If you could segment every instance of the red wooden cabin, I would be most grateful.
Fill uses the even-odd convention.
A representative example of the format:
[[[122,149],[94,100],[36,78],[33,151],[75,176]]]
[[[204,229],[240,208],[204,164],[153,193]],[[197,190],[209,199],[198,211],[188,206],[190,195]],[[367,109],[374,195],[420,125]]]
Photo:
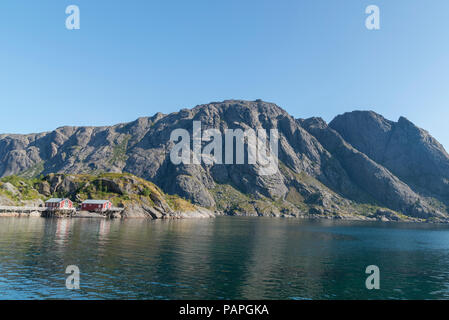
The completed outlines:
[[[103,212],[108,210],[112,208],[112,203],[108,200],[87,200],[81,203],[81,210],[85,211],[98,212]]]
[[[68,199],[58,198],[51,198],[45,202],[45,207],[52,210],[61,209],[69,209],[73,208],[73,203],[72,201]]]

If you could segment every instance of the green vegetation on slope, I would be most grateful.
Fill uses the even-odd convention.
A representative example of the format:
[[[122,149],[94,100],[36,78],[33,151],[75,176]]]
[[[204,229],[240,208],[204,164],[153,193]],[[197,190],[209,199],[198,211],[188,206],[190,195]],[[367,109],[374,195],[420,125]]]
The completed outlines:
[[[167,206],[174,210],[183,212],[195,210],[195,206],[188,201],[175,195],[167,195],[158,187],[152,183],[128,173],[103,173],[98,175],[78,174],[80,175],[58,174],[52,174],[35,178],[27,178],[19,176],[9,176],[0,179],[0,196],[3,196],[3,200],[9,200],[15,204],[20,204],[20,201],[27,200],[46,200],[53,197],[69,198],[76,204],[88,199],[101,199],[110,200],[114,206],[125,207],[129,205],[156,206],[162,207]]]

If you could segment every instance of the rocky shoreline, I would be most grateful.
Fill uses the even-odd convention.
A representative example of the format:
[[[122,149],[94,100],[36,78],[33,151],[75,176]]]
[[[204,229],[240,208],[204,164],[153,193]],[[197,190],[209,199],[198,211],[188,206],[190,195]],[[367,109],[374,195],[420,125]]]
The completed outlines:
[[[389,222],[436,223],[447,224],[449,221],[442,220],[434,222],[430,221],[425,221],[421,219],[406,217],[399,217],[393,213],[380,211],[373,215],[328,215],[306,214],[299,215],[283,214],[279,215],[275,214],[264,215],[242,214],[229,215],[219,211],[215,211],[204,208],[197,208],[196,210],[183,212],[179,211],[168,214],[162,214],[157,216],[142,214],[143,208],[138,211],[134,211],[125,210],[126,214],[119,214],[115,212],[98,213],[85,211],[78,211],[73,215],[53,213],[49,214],[35,211],[27,213],[13,212],[0,212],[0,218],[6,217],[41,218],[88,218],[111,219],[139,219],[162,220],[189,219],[203,219],[214,218],[219,216],[240,217],[266,217],[286,219],[334,220],[345,221]]]
[[[111,214],[104,214],[92,212],[84,211],[77,212],[75,215],[64,215],[66,214],[58,215],[59,214],[51,215],[46,215],[40,212],[20,213],[22,212],[4,212],[0,213],[0,218],[5,217],[21,217],[28,218],[32,217],[45,218],[91,218],[114,219],[149,219],[156,220],[179,219],[195,219],[212,218],[223,215],[223,214],[205,209],[201,209],[201,210],[189,212],[175,212],[170,215],[166,215],[159,218],[155,218],[135,215],[129,215],[125,217],[119,216],[114,216]]]

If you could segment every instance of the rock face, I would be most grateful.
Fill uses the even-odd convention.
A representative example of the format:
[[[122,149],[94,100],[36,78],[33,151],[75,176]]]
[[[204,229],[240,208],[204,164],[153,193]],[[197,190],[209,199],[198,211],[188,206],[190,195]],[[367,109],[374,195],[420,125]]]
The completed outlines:
[[[4,183],[1,187],[3,189],[8,192],[14,196],[18,194],[19,192],[16,187],[14,187],[11,183],[7,182],[8,183]]]
[[[415,217],[426,218],[430,216],[444,216],[444,214],[433,208],[428,204],[406,184],[400,180],[385,168],[361,152],[355,149],[343,139],[339,133],[328,126],[323,120],[314,118],[302,121],[300,121],[318,140],[340,163],[347,173],[351,180],[357,185],[359,189],[364,191],[379,203],[396,210],[406,212]]]
[[[55,173],[73,174],[111,172],[128,172],[155,183],[166,193],[179,195],[199,205],[233,215],[303,216],[322,216],[338,218],[358,217],[362,218],[377,217],[406,217],[442,221],[448,219],[449,191],[449,157],[440,144],[425,131],[415,126],[404,118],[392,122],[373,112],[353,112],[336,117],[329,125],[319,118],[295,119],[275,104],[259,101],[228,100],[199,106],[167,115],[159,113],[151,117],[109,127],[63,127],[51,132],[27,135],[0,135],[0,176],[15,174],[26,176]],[[175,143],[169,140],[174,129],[187,129],[192,140],[193,121],[201,121],[202,131],[214,128],[223,133],[226,129],[246,129],[250,128],[277,129],[279,133],[279,171],[270,175],[258,175],[259,166],[252,164],[173,164],[170,160],[170,152]],[[41,193],[51,194],[60,190],[74,190],[79,187],[68,175],[61,182],[56,174],[38,187]],[[107,181],[102,181],[107,188],[121,194],[129,192]],[[157,216],[161,211],[146,210],[141,206],[134,214]],[[394,210],[398,215],[388,213],[387,209]],[[124,214],[132,214],[132,209]]]
[[[403,181],[422,194],[439,197],[445,203],[449,198],[449,156],[441,144],[426,131],[419,128],[402,116],[397,122],[392,122],[373,112],[354,111],[336,117],[329,125],[338,132],[346,141],[381,165],[388,169]]]

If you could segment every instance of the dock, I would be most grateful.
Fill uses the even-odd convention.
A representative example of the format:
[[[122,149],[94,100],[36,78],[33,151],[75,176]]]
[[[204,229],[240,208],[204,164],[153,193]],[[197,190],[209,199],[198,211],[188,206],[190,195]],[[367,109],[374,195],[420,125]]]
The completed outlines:
[[[47,208],[43,207],[36,207],[18,206],[0,206],[0,212],[5,212],[24,213],[39,212],[43,212],[47,210]]]

